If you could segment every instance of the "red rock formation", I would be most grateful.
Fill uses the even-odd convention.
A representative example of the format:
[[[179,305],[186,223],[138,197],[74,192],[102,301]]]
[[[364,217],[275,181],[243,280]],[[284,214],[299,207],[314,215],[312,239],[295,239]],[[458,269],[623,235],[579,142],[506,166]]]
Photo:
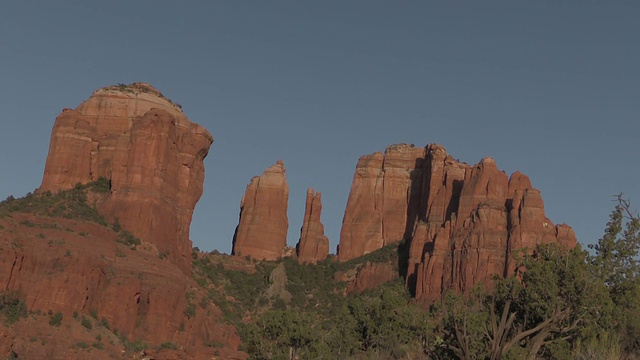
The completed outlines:
[[[285,249],[288,227],[287,208],[289,189],[287,184],[283,162],[279,160],[261,175],[253,178],[247,188],[241,203],[240,221],[234,237],[232,254],[239,256],[250,256],[255,259],[275,260],[281,258]]]
[[[422,176],[422,161],[424,157],[425,148],[417,148],[412,145],[401,144],[391,146],[385,150],[385,154],[377,153],[361,157],[358,162],[341,230],[338,260],[345,261],[369,253],[389,244],[401,240],[411,233],[411,228],[407,228],[408,220],[416,216],[413,205],[419,198],[416,191],[412,192],[412,188]]]
[[[65,109],[57,118],[52,131],[51,141],[40,192],[50,191],[54,192],[71,188],[76,184],[94,181],[101,177],[109,178],[111,185],[111,195],[97,203],[98,208],[111,222],[116,220],[140,239],[154,244],[184,271],[189,271],[192,244],[189,238],[189,228],[195,204],[202,194],[204,177],[203,159],[207,154],[213,139],[207,130],[189,120],[175,104],[163,97],[161,93],[148,84],[136,83],[129,85],[112,86],[95,91],[92,96],[74,110]]]
[[[234,327],[225,323],[222,311],[207,299],[207,293],[194,280],[169,261],[159,259],[153,244],[143,245],[134,250],[116,241],[118,234],[108,228],[98,224],[71,219],[54,218],[14,212],[10,217],[0,218],[0,246],[4,249],[0,254],[0,283],[4,292],[16,291],[30,312],[43,315],[32,315],[8,328],[0,327],[0,356],[6,356],[8,351],[14,351],[22,358],[30,359],[87,358],[86,352],[74,351],[77,342],[93,343],[97,334],[101,333],[106,347],[104,351],[94,350],[90,357],[94,359],[122,358],[123,344],[110,332],[98,325],[104,317],[110,328],[132,340],[143,340],[152,346],[169,341],[176,343],[189,354],[207,353],[211,357],[215,349],[208,347],[211,342],[225,344],[219,351],[224,358],[245,358],[246,354],[237,351],[240,340]],[[49,325],[49,311],[63,313],[62,327],[55,327]],[[80,323],[83,316],[93,322],[93,330],[89,331]],[[206,358],[193,355],[179,358]],[[195,304],[206,303],[206,310]],[[98,315],[96,321],[90,317],[91,313]],[[81,315],[74,318],[74,311]],[[35,342],[33,338],[43,339]]]
[[[399,277],[398,271],[394,269],[393,264],[389,263],[373,263],[367,262],[363,267],[359,269],[355,277],[346,287],[346,293],[357,293],[376,288],[383,284],[396,279]]]
[[[304,263],[315,263],[323,260],[328,256],[329,250],[329,240],[324,233],[324,227],[321,221],[321,217],[322,205],[320,192],[317,193],[311,188],[307,190],[305,213],[300,239],[296,247],[298,261]]]
[[[366,263],[357,265],[347,270],[338,271],[333,274],[333,280],[347,283],[343,293],[345,296],[350,293],[359,293],[369,289],[373,289],[385,283],[397,279],[400,275],[395,265],[391,262],[371,262],[367,261]]]
[[[575,235],[568,225],[555,226],[544,214],[544,206],[538,190],[534,189],[526,176],[516,171],[509,180],[507,175],[498,169],[493,159],[486,158],[473,167],[455,160],[440,145],[428,145],[424,150],[404,145],[395,145],[388,148],[384,156],[379,153],[362,157],[357,167],[342,227],[338,258],[342,261],[361,256],[402,238],[398,229],[405,229],[404,238],[410,239],[408,259],[407,282],[418,298],[427,300],[439,298],[444,289],[467,290],[477,283],[487,283],[494,275],[505,276],[513,271],[513,252],[523,249],[531,249],[538,244],[557,242],[568,247],[576,245]]]

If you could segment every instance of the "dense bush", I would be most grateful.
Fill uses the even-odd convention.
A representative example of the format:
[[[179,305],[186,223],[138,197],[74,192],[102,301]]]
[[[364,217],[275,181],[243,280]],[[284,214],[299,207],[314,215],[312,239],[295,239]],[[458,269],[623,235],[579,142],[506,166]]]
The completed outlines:
[[[135,248],[137,245],[141,245],[141,240],[126,230],[122,230],[120,231],[119,232],[118,237],[116,241],[125,245],[131,247]]]
[[[81,320],[81,325],[90,330],[93,328],[92,322],[90,320],[83,316]]]
[[[26,317],[27,313],[27,309],[25,303],[19,299],[17,292],[4,292],[0,294],[0,315],[2,315],[6,324],[10,325],[18,321],[22,317]]]
[[[114,329],[114,333],[118,338],[126,350],[131,351],[137,353],[149,348],[148,344],[141,340],[134,341],[130,341],[124,334],[119,334],[116,329],[115,331]]]
[[[373,353],[380,358],[403,358],[412,353],[421,353],[422,342],[429,325],[427,312],[415,305],[411,304],[401,282],[396,281],[365,294],[347,297],[343,303],[333,308],[331,316],[322,315],[311,308],[305,309],[275,309],[264,312],[256,321],[244,327],[242,333],[248,352],[256,359],[286,358],[290,356],[302,358],[339,358],[358,357]]]
[[[56,312],[56,313],[51,315],[50,318],[49,323],[52,327],[53,326],[59,327],[61,325],[63,317],[63,314],[60,312]]]
[[[178,349],[178,347],[175,343],[171,342],[164,342],[159,345],[160,350],[161,349],[165,349],[176,350]]]

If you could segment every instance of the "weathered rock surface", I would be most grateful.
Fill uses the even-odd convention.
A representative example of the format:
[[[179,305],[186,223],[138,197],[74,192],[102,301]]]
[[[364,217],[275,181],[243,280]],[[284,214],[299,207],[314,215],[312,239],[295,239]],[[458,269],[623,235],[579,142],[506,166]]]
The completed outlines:
[[[188,275],[171,262],[159,259],[157,251],[152,244],[138,246],[136,250],[115,241],[119,235],[107,227],[79,220],[47,217],[29,214],[16,213],[0,220],[0,272],[0,284],[6,293],[15,291],[33,314],[8,327],[0,326],[0,356],[7,356],[12,350],[22,359],[44,359],[89,358],[96,359],[133,358],[124,356],[123,344],[111,331],[115,330],[132,340],[142,340],[154,347],[164,342],[173,342],[181,349],[179,358],[211,358],[215,349],[206,346],[213,342],[226,345],[218,351],[223,358],[246,358],[246,354],[237,351],[240,340],[234,327],[225,323],[221,309],[207,300],[207,293]],[[99,333],[106,349],[89,351],[75,346],[77,342],[94,343]],[[49,324],[50,312],[63,314],[61,327],[56,327]],[[80,323],[83,316],[94,324],[90,331]],[[102,324],[109,323],[110,331]]]
[[[367,262],[363,267],[359,269],[354,279],[350,281],[345,290],[348,293],[359,293],[367,290],[374,289],[385,283],[396,279],[400,276],[392,263],[375,263]]]
[[[288,224],[287,210],[289,190],[285,174],[285,168],[282,161],[277,161],[277,163],[268,168],[262,175],[253,178],[247,188],[241,203],[240,220],[234,236],[232,254],[238,256],[250,256],[255,259],[263,260],[275,260],[281,258],[286,247]]]
[[[267,298],[272,300],[275,299],[281,299],[288,303],[291,299],[292,295],[286,288],[289,281],[286,272],[286,268],[283,262],[280,262],[269,275],[269,287],[264,291],[263,295]]]
[[[442,146],[433,144],[423,148],[403,144],[390,146],[383,155],[379,153],[361,157],[357,166],[341,232],[338,259],[344,261],[363,255],[404,238],[410,240],[408,259],[407,283],[419,299],[430,300],[437,299],[446,288],[465,292],[477,283],[487,283],[493,275],[505,276],[513,271],[513,253],[520,249],[531,249],[538,244],[556,242],[568,247],[576,246],[576,239],[572,229],[564,224],[556,226],[545,216],[542,198],[526,176],[518,172],[509,177],[498,169],[493,159],[487,157],[474,166],[459,162],[449,155]]]
[[[328,256],[329,250],[329,240],[324,233],[324,227],[321,221],[322,202],[320,192],[316,193],[311,188],[307,190],[305,212],[300,239],[296,247],[298,261],[302,263],[315,263],[323,260]]]
[[[184,271],[189,271],[192,244],[189,238],[189,228],[194,208],[203,191],[204,171],[203,160],[207,154],[213,139],[207,130],[191,121],[182,113],[181,109],[148,84],[136,83],[129,85],[111,86],[95,91],[92,96],[74,110],[66,109],[57,118],[54,125],[42,183],[38,192],[55,191],[73,188],[77,183],[88,183],[104,176],[111,181],[111,195],[96,203],[99,210],[111,221],[117,221],[141,239],[155,244],[161,252]]]
[[[412,226],[406,227],[416,215],[414,204],[418,202],[417,191],[410,191],[421,177],[422,165],[425,149],[402,144],[388,147],[384,155],[379,153],[363,156],[358,161],[343,221],[340,238],[338,257],[341,262],[366,254],[411,235]]]

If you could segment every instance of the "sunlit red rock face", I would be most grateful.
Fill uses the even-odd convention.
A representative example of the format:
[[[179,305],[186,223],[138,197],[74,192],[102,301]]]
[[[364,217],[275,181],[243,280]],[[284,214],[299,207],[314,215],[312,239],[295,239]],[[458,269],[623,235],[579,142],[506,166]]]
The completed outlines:
[[[408,259],[407,282],[419,299],[429,300],[438,299],[446,288],[464,292],[479,282],[488,282],[493,275],[506,276],[514,267],[512,256],[515,250],[526,248],[530,249],[539,244],[557,242],[568,247],[575,246],[576,239],[572,229],[566,225],[555,225],[545,217],[543,201],[538,190],[534,189],[526,176],[516,171],[510,178],[497,168],[492,158],[486,158],[474,166],[458,162],[439,145],[428,145],[425,149],[402,144],[390,146],[383,154],[377,153],[362,157],[358,163],[342,227],[338,258],[343,261],[358,257],[404,238],[410,240]]]
[[[148,84],[136,83],[129,85],[112,86],[95,91],[92,96],[74,110],[66,109],[57,118],[52,131],[50,147],[40,192],[68,189],[79,183],[86,183],[105,177],[111,180],[111,195],[97,203],[98,208],[111,222],[115,220],[144,241],[150,242],[183,270],[188,271],[192,244],[189,238],[189,228],[194,208],[203,191],[204,171],[203,161],[213,140],[209,132],[201,126],[192,122],[182,113],[181,109]]]
[[[362,156],[358,161],[343,221],[340,238],[338,257],[341,262],[366,254],[411,235],[412,222],[416,215],[415,208],[420,198],[417,191],[410,190],[417,185],[422,177],[422,163],[424,159],[425,149],[403,144],[389,146],[383,154],[378,152],[370,155]]]
[[[0,220],[0,284],[6,293],[17,292],[33,315],[8,328],[0,323],[0,356],[5,357],[11,349],[15,351],[20,359],[105,359],[124,358],[122,344],[109,331],[103,334],[106,351],[94,350],[90,356],[73,345],[79,342],[95,343],[96,332],[102,319],[110,325],[110,330],[115,331],[131,340],[142,340],[154,346],[169,341],[179,345],[184,354],[175,359],[211,359],[216,349],[207,346],[213,342],[224,344],[224,349],[219,349],[220,358],[246,358],[246,354],[237,351],[240,341],[235,328],[225,323],[221,309],[208,299],[206,291],[196,283],[194,279],[169,261],[160,259],[153,245],[143,244],[135,250],[116,241],[118,234],[107,227],[80,220],[48,217],[30,214],[15,213]],[[56,328],[49,324],[49,311],[63,313],[62,327]],[[93,331],[89,330],[80,323],[83,316],[93,322]],[[89,314],[98,315],[94,321]],[[43,339],[35,342],[33,338]]]
[[[261,176],[257,176],[251,179],[241,203],[240,221],[234,237],[232,254],[238,256],[250,256],[255,259],[274,260],[281,258],[286,246],[288,223],[287,210],[289,190],[286,178],[284,165],[282,161],[277,161],[277,163],[268,168]]]
[[[307,190],[304,221],[301,230],[301,236],[296,248],[298,261],[302,263],[315,263],[323,260],[328,256],[329,250],[329,241],[324,232],[324,227],[320,220],[322,207],[321,196],[320,192],[316,193],[311,188]]]

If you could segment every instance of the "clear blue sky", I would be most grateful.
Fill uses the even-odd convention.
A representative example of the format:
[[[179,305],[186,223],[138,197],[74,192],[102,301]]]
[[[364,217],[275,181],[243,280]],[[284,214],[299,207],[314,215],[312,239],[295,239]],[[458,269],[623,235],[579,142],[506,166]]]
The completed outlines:
[[[640,126],[640,1],[543,0],[539,1],[201,1],[3,1],[0,5],[0,166],[0,198],[23,195],[40,185],[53,121],[64,107],[75,107],[98,88],[116,83],[149,82],[182,106],[190,119],[205,126],[216,138],[206,162],[205,190],[194,215],[191,235],[195,246],[229,252],[244,189],[250,179],[281,158],[285,162],[290,189],[288,244],[296,244],[302,221],[307,186],[323,192],[323,221],[334,253],[357,159],[394,143],[441,143],[455,157],[470,164],[490,155],[506,173],[522,170],[542,192],[550,220],[572,224],[582,243],[591,243],[600,238],[613,205],[610,195],[623,192],[640,208],[640,164],[638,157]]]

